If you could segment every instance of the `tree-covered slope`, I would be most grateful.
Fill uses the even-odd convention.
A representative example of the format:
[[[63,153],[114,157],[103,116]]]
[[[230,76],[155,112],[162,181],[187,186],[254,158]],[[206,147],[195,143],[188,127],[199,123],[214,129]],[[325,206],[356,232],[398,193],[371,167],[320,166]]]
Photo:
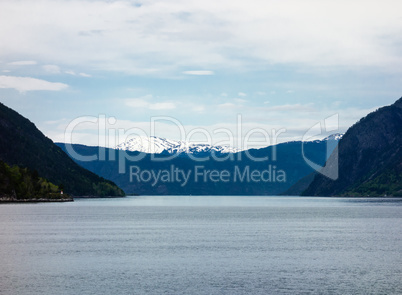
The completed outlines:
[[[34,124],[13,110],[0,103],[0,160],[10,165],[15,165],[37,171],[40,176],[47,179],[56,185],[62,185],[67,193],[74,196],[123,196],[124,192],[112,182],[104,179],[78,165],[48,138],[39,131]]]
[[[363,118],[348,130],[339,143],[339,155],[338,159],[332,154],[326,163],[333,166],[339,158],[339,178],[336,180],[332,180],[318,173],[308,188],[304,191],[303,195],[340,196],[402,196],[402,97],[392,105],[381,108]]]
[[[63,193],[61,188],[57,186],[45,179],[40,177],[39,176],[36,170],[32,171],[27,168],[23,168],[16,166],[11,167],[2,161],[0,161],[0,201],[12,202],[19,201],[72,201],[72,198],[68,195]]]

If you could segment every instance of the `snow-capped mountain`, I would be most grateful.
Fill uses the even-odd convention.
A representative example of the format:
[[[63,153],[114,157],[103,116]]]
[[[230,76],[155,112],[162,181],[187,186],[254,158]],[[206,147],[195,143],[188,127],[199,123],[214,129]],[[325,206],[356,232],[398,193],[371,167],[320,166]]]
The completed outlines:
[[[318,142],[323,142],[328,141],[335,142],[339,142],[342,137],[343,137],[344,133],[334,133],[336,134],[332,134],[322,139],[307,140],[307,141]]]
[[[207,144],[199,144],[182,141],[176,141],[157,137],[153,136],[149,137],[142,137],[136,137],[129,140],[116,146],[116,149],[120,150],[137,151],[147,153],[159,154],[164,153],[174,154],[179,153],[190,153],[192,154],[206,152],[233,153],[241,151],[238,149],[226,146],[215,146]]]
[[[222,154],[227,153],[236,153],[243,150],[227,146],[215,146],[207,144],[199,144],[182,141],[176,141],[157,137],[153,136],[149,137],[143,136],[138,136],[116,146],[116,149],[120,150],[135,151],[147,153],[158,154],[166,153],[173,154],[183,154],[181,153],[194,154],[208,152],[217,152]],[[342,138],[343,134],[337,133],[329,136],[321,140],[315,140],[315,142],[328,141],[338,141]]]
[[[338,141],[343,137],[344,133],[336,133],[331,135],[330,135],[322,140],[322,141],[326,141],[333,140]]]

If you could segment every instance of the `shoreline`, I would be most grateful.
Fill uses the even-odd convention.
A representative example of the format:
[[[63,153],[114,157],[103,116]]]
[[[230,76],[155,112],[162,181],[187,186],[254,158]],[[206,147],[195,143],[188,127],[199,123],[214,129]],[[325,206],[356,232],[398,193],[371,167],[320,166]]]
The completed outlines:
[[[72,202],[75,200],[72,198],[67,198],[49,199],[44,198],[34,199],[18,199],[7,197],[2,197],[4,198],[0,198],[0,204],[15,203],[34,203],[53,202]]]

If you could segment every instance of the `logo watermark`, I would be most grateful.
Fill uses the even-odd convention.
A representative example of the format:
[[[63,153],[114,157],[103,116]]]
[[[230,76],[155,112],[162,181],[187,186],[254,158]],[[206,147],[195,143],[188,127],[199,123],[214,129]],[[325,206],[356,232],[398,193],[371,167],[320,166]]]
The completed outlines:
[[[326,153],[327,157],[329,157],[324,166],[318,164],[310,160],[305,154],[304,147],[304,143],[302,146],[302,155],[305,162],[318,173],[323,175],[333,180],[337,180],[339,176],[339,172],[338,145],[332,151],[332,147],[327,142],[326,147]],[[335,114],[325,119],[323,123],[319,122],[310,128],[303,136],[302,142],[305,142],[324,133],[336,132],[339,131],[339,115]]]
[[[262,128],[253,128],[244,133],[242,117],[239,113],[236,119],[236,130],[221,127],[210,130],[203,128],[194,128],[188,131],[178,119],[167,116],[150,117],[149,130],[137,127],[119,129],[116,118],[102,114],[98,116],[85,116],[76,118],[69,123],[65,131],[65,147],[68,154],[77,162],[106,161],[117,161],[119,174],[129,173],[131,181],[150,183],[154,185],[161,182],[177,182],[184,186],[191,180],[195,182],[246,182],[250,183],[267,182],[286,182],[287,177],[285,171],[278,169],[276,163],[279,164],[282,159],[278,159],[277,147],[281,137],[287,133],[287,128],[266,130]],[[329,158],[324,166],[307,157],[304,144],[321,135],[339,131],[339,116],[335,114],[315,124],[305,132],[302,138],[301,153],[304,162],[317,172],[334,180],[338,178],[338,148],[333,149],[327,142],[326,151],[326,158]],[[229,151],[236,148],[239,152],[220,152],[212,149],[207,153],[178,152],[171,152],[167,151],[162,154],[152,153],[152,147],[156,145],[157,125],[163,123],[177,129],[180,136],[179,142],[191,142],[194,137],[204,137],[203,144],[209,146],[222,146],[229,147]],[[81,153],[73,147],[73,134],[84,126],[89,127],[97,132],[98,140],[98,148],[92,149],[92,153]],[[185,170],[177,166],[173,166],[169,169],[150,170],[141,167],[141,161],[146,158],[154,162],[168,162],[184,155],[195,163],[192,168]],[[148,138],[149,153],[112,149],[120,143],[127,142],[129,138]],[[230,166],[232,170],[209,169],[196,163],[210,161],[218,162],[229,161],[235,163]],[[265,146],[270,146],[269,152],[263,153],[256,152],[253,135],[263,139]],[[237,164],[244,161],[268,163],[266,167],[257,169],[247,166],[241,168]],[[225,139],[218,142],[212,142],[217,135]]]
[[[186,169],[172,165],[167,169],[158,170],[148,169],[143,169],[139,166],[135,165],[130,166],[130,182],[143,183],[149,184],[153,187],[159,184],[168,183],[177,183],[182,187],[186,186],[189,182],[199,183],[200,182],[207,183],[209,182],[214,183],[218,182],[227,183],[229,182],[234,183],[255,183],[264,182],[277,183],[286,182],[286,171],[279,169],[274,165],[269,164],[266,168],[261,170],[250,168],[250,166],[240,167],[236,165],[231,169],[217,170],[219,169],[209,169],[202,165],[197,165],[192,169]]]

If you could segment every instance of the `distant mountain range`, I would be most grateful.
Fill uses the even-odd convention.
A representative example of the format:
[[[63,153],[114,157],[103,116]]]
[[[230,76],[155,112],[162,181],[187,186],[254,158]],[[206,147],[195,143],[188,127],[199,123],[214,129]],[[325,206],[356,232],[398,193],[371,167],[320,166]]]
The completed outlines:
[[[239,151],[233,148],[174,141],[156,137],[134,138],[112,149],[60,143],[55,144],[41,133],[30,121],[0,103],[0,161],[4,161],[0,175],[0,190],[5,189],[7,196],[14,195],[14,191],[25,192],[34,195],[44,194],[53,195],[61,189],[74,196],[124,196],[123,188],[128,194],[167,195],[260,195],[298,194],[317,196],[402,196],[402,97],[392,105],[380,109],[363,118],[349,129],[345,134],[333,134],[322,140],[288,142],[263,148]],[[332,168],[339,168],[338,179],[331,179],[321,174]],[[83,157],[77,159],[68,156],[68,147]],[[14,182],[22,175],[28,179],[26,183]],[[314,162],[316,167],[325,166],[322,171],[315,171],[311,166]],[[87,156],[95,157],[92,161],[84,160]],[[26,185],[33,187],[27,190]]]
[[[132,149],[138,149],[142,151],[130,151],[129,144],[138,141],[132,141],[118,149],[111,149],[78,145],[71,145],[75,152],[85,157],[94,155],[97,160],[89,161],[72,158],[81,166],[107,179],[111,180],[121,187],[128,194],[158,195],[160,194],[171,195],[273,195],[278,194],[286,190],[300,179],[314,171],[305,161],[302,152],[302,146],[306,156],[312,161],[323,166],[328,156],[327,149],[333,150],[337,144],[341,135],[337,134],[324,139],[308,142],[297,141],[280,144],[259,149],[253,149],[234,153],[223,151],[220,147],[208,146],[204,147],[186,148],[192,145],[182,144],[180,149],[176,142],[155,138],[151,139],[159,145],[148,145],[152,140],[143,139],[146,145],[132,145]],[[68,153],[67,146],[62,143],[57,143],[62,149]],[[142,153],[144,147],[157,153]],[[188,180],[181,179],[183,174],[188,175]],[[160,177],[156,179],[158,172]],[[221,175],[229,175],[225,178]],[[124,171],[119,170],[123,167]]]
[[[155,137],[156,136],[147,137],[141,136],[143,137],[136,137],[129,140],[116,146],[117,151],[118,150],[135,151],[147,153],[160,154],[166,153],[169,154],[173,154],[190,153],[194,154],[199,153],[207,153],[211,152],[222,153],[235,153],[241,150],[232,147],[224,146],[217,146],[206,144],[200,144],[183,141],[176,141],[163,138]]]
[[[139,136],[131,139],[116,146],[116,150],[133,151],[155,154],[203,154],[205,155],[209,153],[221,154],[236,153],[244,150],[233,147],[205,144],[194,143],[183,141],[178,141],[152,136],[148,137],[144,136]],[[328,141],[338,141],[342,138],[343,134],[337,133],[329,136],[321,140],[315,140],[315,142]]]
[[[322,196],[402,196],[402,97],[393,104],[389,106],[383,107],[363,118],[349,129],[340,141],[338,147],[338,152],[331,155],[326,164],[326,169],[330,169],[334,167],[339,167],[339,178],[335,180],[330,179],[320,174],[316,174],[311,183],[303,193],[303,195]]]
[[[34,124],[13,110],[0,103],[0,160],[6,163],[10,166],[18,166],[15,171],[20,175],[30,175],[31,172],[24,172],[23,168],[27,168],[39,177],[48,180],[60,189],[73,196],[123,196],[125,193],[112,182],[101,177],[85,169],[78,165],[65,153],[48,138],[39,131]],[[4,184],[0,187],[11,189],[4,177],[11,177],[7,169],[1,174],[4,176],[1,180]],[[18,182],[15,187],[22,186],[24,183]],[[23,199],[24,196],[17,196]]]

